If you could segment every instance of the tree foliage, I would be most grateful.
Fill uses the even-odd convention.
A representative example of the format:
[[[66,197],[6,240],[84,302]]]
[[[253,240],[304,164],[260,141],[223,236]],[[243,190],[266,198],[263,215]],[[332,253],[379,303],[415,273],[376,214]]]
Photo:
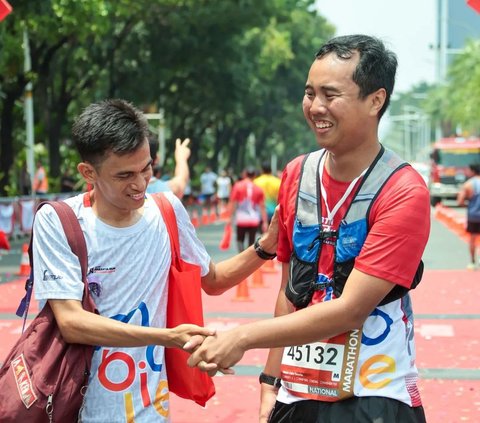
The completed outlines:
[[[480,134],[480,115],[478,111],[480,110],[480,40],[471,40],[465,47],[462,52],[458,55],[449,67],[447,79],[444,84],[437,85],[430,92],[427,104],[427,108],[430,114],[442,121],[443,134],[448,135],[454,135],[457,127],[461,126],[464,133],[474,135]]]
[[[194,172],[204,166],[237,166],[237,171],[247,162],[256,164],[276,153],[281,166],[296,154],[315,146],[301,115],[301,100],[305,78],[315,52],[323,41],[333,35],[333,28],[313,10],[314,0],[135,0],[44,0],[38,1],[12,0],[14,11],[0,25],[0,191],[4,194],[14,183],[20,161],[13,162],[24,151],[23,92],[28,81],[33,83],[36,141],[44,144],[48,152],[49,172],[55,179],[71,161],[69,134],[73,119],[88,103],[110,97],[125,98],[147,111],[165,110],[168,141],[189,136],[192,140],[193,155],[190,162]],[[25,28],[29,35],[32,64],[32,72],[24,73],[22,39]],[[173,142],[167,142],[167,158],[172,156]]]
[[[448,97],[448,101],[444,102],[446,106],[446,116],[453,121],[471,130],[476,131],[480,130],[480,118],[479,114],[480,106],[480,40],[476,40],[468,43],[461,54],[455,60],[449,70],[449,76],[447,88],[444,92]]]

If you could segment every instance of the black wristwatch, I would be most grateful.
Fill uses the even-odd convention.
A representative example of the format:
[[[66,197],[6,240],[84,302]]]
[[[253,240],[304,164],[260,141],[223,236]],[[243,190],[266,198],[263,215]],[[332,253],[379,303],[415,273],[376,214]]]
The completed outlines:
[[[254,244],[254,248],[256,253],[258,256],[259,257],[264,260],[271,260],[275,258],[276,257],[276,253],[269,253],[262,249],[262,248],[259,243],[260,237],[258,237],[255,242]]]
[[[262,372],[259,376],[259,382],[260,384],[263,383],[274,386],[274,387],[279,388],[281,385],[281,379],[270,375],[268,375]]]

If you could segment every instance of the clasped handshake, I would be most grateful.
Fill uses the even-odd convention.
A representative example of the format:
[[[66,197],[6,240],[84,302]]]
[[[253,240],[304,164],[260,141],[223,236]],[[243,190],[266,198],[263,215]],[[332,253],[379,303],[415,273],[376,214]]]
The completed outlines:
[[[219,372],[226,374],[234,374],[232,367],[241,359],[246,350],[242,345],[242,339],[239,328],[235,328],[224,332],[218,333],[214,330],[189,324],[182,324],[173,329],[178,338],[173,344],[192,354],[188,360],[189,367],[196,367],[212,376]]]

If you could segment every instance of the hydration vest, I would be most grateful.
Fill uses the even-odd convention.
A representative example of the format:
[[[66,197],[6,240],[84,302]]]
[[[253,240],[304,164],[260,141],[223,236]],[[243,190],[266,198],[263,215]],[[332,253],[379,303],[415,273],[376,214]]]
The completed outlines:
[[[296,203],[296,213],[292,235],[293,249],[290,261],[290,272],[285,294],[296,308],[304,308],[309,304],[315,291],[320,290],[331,289],[337,298],[341,295],[346,281],[354,266],[355,259],[359,254],[369,231],[368,221],[371,207],[386,183],[394,173],[408,164],[393,152],[383,147],[364,175],[337,230],[325,231],[322,226],[322,209],[320,201],[319,172],[320,161],[326,151],[322,149],[311,153],[305,156],[302,165]],[[327,241],[335,244],[333,278],[327,278],[317,271],[322,244]],[[387,304],[402,297],[418,285],[423,274],[423,261],[420,262],[410,289],[396,285],[379,305]]]

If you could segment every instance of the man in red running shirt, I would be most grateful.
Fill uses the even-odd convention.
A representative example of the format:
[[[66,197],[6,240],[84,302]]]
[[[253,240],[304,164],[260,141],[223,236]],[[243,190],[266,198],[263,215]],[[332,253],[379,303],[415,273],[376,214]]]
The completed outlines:
[[[344,423],[379,422],[424,423],[425,417],[417,384],[418,372],[415,363],[413,312],[408,291],[419,282],[423,268],[421,258],[429,236],[430,222],[429,193],[420,175],[393,152],[383,147],[378,138],[379,121],[387,108],[393,90],[397,65],[396,57],[378,38],[362,35],[336,37],[321,47],[308,73],[303,100],[304,116],[321,149],[293,160],[284,170],[279,196],[279,236],[277,254],[282,266],[282,282],[275,309],[275,318],[246,324],[207,338],[189,359],[189,363],[206,369],[205,363],[215,363],[221,368],[232,367],[248,349],[271,347],[264,370],[260,375],[261,391],[260,422]]]

